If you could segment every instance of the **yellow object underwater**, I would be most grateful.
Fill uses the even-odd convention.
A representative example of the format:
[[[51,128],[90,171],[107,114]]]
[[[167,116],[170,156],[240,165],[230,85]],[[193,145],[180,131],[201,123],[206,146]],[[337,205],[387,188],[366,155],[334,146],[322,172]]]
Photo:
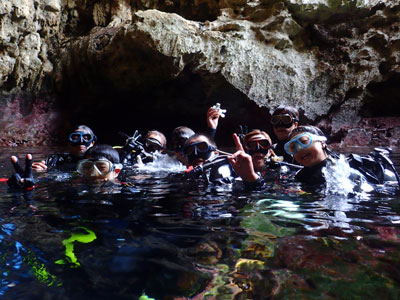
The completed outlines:
[[[65,247],[66,247],[65,253],[66,259],[57,260],[55,263],[58,264],[65,264],[70,263],[74,265],[74,267],[79,267],[80,265],[75,254],[74,253],[74,242],[87,243],[89,243],[96,239],[96,236],[94,232],[84,227],[79,227],[79,228],[84,230],[88,233],[87,234],[79,233],[72,233],[71,237],[67,239],[62,242]]]
[[[154,298],[149,298],[145,293],[141,293],[143,294],[137,299],[140,300],[157,300]]]

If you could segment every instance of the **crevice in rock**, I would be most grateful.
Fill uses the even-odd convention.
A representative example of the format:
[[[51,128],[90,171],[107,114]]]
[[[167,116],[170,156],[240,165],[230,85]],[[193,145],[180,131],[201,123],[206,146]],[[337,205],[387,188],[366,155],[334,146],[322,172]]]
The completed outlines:
[[[336,132],[332,132],[332,120],[335,115],[340,112],[344,103],[350,99],[354,99],[359,97],[363,94],[363,90],[359,88],[353,87],[348,90],[343,98],[343,100],[337,103],[332,105],[326,115],[322,115],[315,119],[313,123],[314,124],[319,127],[323,130],[325,134],[330,136],[329,143],[339,143],[343,138],[346,134],[346,130],[340,130]]]
[[[368,84],[367,89],[368,93],[364,100],[364,104],[360,111],[361,116],[366,117],[400,117],[400,73],[394,73],[390,78],[385,81],[381,82],[372,82]]]

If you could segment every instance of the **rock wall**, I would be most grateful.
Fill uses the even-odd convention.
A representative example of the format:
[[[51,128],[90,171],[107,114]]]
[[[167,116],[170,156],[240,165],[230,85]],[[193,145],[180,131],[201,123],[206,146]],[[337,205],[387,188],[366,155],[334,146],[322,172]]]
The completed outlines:
[[[53,0],[32,1],[8,0],[0,2],[1,41],[0,68],[0,120],[2,135],[0,142],[8,145],[46,143],[74,121],[85,120],[89,122],[97,116],[109,111],[110,102],[117,102],[119,107],[136,107],[137,119],[150,108],[157,118],[163,118],[162,111],[170,118],[174,111],[189,109],[193,116],[204,113],[206,107],[216,99],[228,106],[234,115],[227,124],[239,124],[255,118],[243,117],[242,111],[255,111],[253,104],[266,108],[255,112],[258,126],[265,129],[270,112],[280,104],[294,105],[302,112],[301,122],[319,125],[330,137],[331,141],[344,145],[387,145],[400,148],[400,1],[389,1],[257,0],[137,1],[121,0],[117,1]],[[186,85],[192,85],[193,89],[179,95]],[[120,128],[128,125],[119,123],[114,125]],[[197,98],[190,93],[203,95]],[[193,83],[194,78],[201,83]]]

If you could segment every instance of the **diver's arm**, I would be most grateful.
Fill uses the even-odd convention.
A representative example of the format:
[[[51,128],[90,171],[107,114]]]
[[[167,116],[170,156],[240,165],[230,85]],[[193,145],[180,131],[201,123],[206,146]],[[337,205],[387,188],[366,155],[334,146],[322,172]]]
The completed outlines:
[[[211,106],[207,112],[207,126],[212,129],[216,130],[217,129],[220,116],[220,112],[212,107]]]
[[[221,118],[221,113],[224,113],[220,110],[222,109],[215,109],[215,106],[211,107],[210,107],[207,112],[207,129],[206,134],[208,134],[214,141],[216,133],[219,121],[220,116]]]

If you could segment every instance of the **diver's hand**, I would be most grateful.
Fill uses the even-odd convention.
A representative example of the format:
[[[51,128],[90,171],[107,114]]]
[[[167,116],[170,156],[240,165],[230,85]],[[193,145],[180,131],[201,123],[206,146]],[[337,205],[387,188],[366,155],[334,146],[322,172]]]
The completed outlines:
[[[32,169],[36,171],[46,171],[48,167],[47,166],[44,160],[43,160],[39,162],[33,162],[32,165]]]
[[[29,190],[35,188],[36,184],[36,181],[33,176],[32,167],[32,155],[27,153],[26,157],[25,166],[25,170],[23,170],[19,163],[19,159],[15,156],[11,156],[11,161],[15,170],[16,173],[9,178],[7,182],[10,187],[19,188],[26,189],[24,190]]]
[[[245,152],[239,136],[237,135],[239,134],[234,133],[233,136],[234,144],[235,142],[236,151],[241,151]]]
[[[217,128],[220,116],[220,114],[219,110],[213,109],[213,107],[210,107],[207,112],[207,126],[210,128],[215,129]]]
[[[259,177],[254,170],[254,169],[251,156],[246,153],[242,151],[237,151],[232,155],[227,158],[230,163],[237,174],[246,182],[252,182],[256,181]]]
[[[141,134],[139,134],[138,130],[136,130],[133,135],[132,137],[128,137],[125,144],[124,149],[134,150],[137,152],[142,152],[143,150],[143,146],[139,141],[140,137],[141,139]]]
[[[252,161],[252,157],[248,154],[244,152],[243,147],[237,134],[234,134],[233,137],[236,147],[236,152],[230,156],[227,157],[228,160],[237,174],[246,182],[252,182],[256,181],[259,177],[254,170],[253,162]]]

